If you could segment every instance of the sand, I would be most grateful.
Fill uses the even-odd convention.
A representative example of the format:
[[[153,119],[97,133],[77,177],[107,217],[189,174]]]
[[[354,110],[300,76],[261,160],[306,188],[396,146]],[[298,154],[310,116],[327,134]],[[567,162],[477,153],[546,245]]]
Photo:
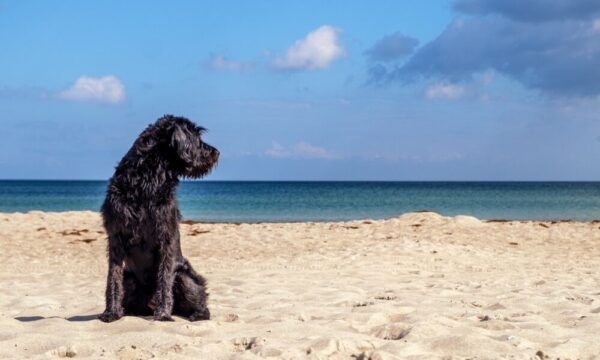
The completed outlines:
[[[232,224],[181,224],[183,253],[209,281],[211,321],[191,323],[178,317],[174,323],[155,322],[147,318],[127,317],[108,325],[95,318],[103,310],[106,269],[105,249],[106,238],[97,212],[75,212],[53,213],[31,212],[0,215],[0,358],[74,358],[173,359],[331,358],[336,359],[524,358],[600,358],[600,222],[484,222],[468,216],[444,217],[434,213],[413,213],[382,221],[367,220],[329,223]]]

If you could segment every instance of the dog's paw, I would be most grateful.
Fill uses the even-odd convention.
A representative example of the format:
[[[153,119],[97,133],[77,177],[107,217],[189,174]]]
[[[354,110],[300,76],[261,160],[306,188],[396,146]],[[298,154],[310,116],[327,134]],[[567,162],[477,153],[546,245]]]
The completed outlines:
[[[98,316],[98,319],[106,323],[109,323],[117,320],[121,318],[124,315],[114,312],[108,312],[106,311],[104,312]]]
[[[189,321],[194,321],[209,320],[210,318],[210,313],[208,309],[205,309],[201,311],[197,311],[191,314],[188,318]]]
[[[170,316],[172,315],[162,312],[158,312],[154,314],[153,319],[156,321],[174,321],[174,319]]]

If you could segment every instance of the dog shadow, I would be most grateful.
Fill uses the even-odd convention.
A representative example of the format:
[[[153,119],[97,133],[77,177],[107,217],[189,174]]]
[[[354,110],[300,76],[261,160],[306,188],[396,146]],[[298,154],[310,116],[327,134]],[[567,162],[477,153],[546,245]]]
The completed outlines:
[[[98,317],[101,314],[92,314],[88,315],[77,315],[69,317],[51,316],[43,317],[45,316],[22,316],[14,317],[15,320],[22,322],[31,322],[49,319],[61,319],[66,320],[70,322],[86,322],[95,320],[99,320]],[[127,316],[136,317],[150,321],[154,320],[152,316],[126,315]]]
[[[54,319],[54,318],[66,320],[70,322],[83,322],[97,320],[100,314],[92,314],[88,315],[77,315],[69,317],[51,316],[46,317],[42,316],[18,316],[13,319],[23,322],[31,322],[48,319]]]

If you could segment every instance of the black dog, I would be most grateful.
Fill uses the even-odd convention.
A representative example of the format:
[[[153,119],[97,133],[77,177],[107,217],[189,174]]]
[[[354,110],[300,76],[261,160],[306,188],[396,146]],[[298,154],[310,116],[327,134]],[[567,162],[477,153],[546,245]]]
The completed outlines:
[[[209,319],[210,315],[206,302],[205,280],[194,271],[187,259],[182,256],[178,223],[181,218],[176,198],[176,189],[179,177],[199,178],[207,174],[217,162],[219,157],[218,150],[202,141],[201,136],[204,130],[185,118],[166,115],[144,130],[118,165],[109,183],[106,198],[101,209],[108,238],[108,253],[109,263],[106,293],[106,309],[98,318],[105,322],[111,322],[125,315],[153,315],[155,320],[168,321],[173,314],[185,317],[192,321]]]

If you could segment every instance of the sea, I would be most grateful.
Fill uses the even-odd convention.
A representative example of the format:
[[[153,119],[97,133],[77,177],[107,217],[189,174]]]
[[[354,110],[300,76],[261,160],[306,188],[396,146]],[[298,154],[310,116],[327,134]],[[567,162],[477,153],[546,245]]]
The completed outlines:
[[[565,220],[600,220],[600,182],[414,182],[278,181],[185,181],[180,184],[177,195],[184,219],[212,222],[283,222],[306,221],[334,221],[360,219],[383,219],[397,216],[408,212],[428,210],[449,216],[459,215],[469,215],[484,219]],[[99,210],[105,194],[107,181],[0,180],[0,212],[54,211]]]

